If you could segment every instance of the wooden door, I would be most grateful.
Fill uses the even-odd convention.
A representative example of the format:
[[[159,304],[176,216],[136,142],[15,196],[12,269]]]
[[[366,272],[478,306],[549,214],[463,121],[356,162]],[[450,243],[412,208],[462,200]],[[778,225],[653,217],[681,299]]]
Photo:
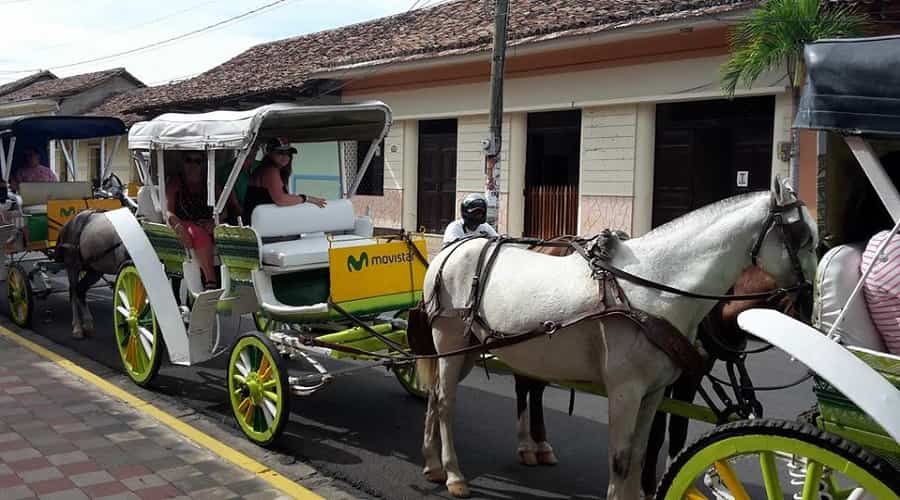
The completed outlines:
[[[456,133],[420,133],[418,171],[418,197],[417,210],[419,227],[424,227],[426,232],[441,234],[449,223],[455,220],[457,139]]]

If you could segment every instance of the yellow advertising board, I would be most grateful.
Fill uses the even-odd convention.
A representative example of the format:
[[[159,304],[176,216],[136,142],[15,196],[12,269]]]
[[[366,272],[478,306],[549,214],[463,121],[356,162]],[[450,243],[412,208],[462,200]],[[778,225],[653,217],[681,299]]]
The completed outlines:
[[[330,248],[329,253],[329,263],[331,298],[337,303],[422,291],[426,267],[416,256],[405,241],[392,241],[361,246]],[[424,239],[412,241],[423,256],[427,254],[426,243]]]
[[[114,210],[122,207],[121,201],[114,199],[79,199],[75,200],[49,200],[47,203],[48,241],[53,245],[57,241],[60,230],[64,224],[73,218],[80,212],[88,209],[107,210]]]

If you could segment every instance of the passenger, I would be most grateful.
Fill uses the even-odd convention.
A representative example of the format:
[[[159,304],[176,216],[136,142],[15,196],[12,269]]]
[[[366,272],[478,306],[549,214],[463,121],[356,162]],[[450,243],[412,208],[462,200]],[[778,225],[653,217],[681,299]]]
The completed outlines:
[[[472,193],[465,197],[460,207],[461,218],[450,223],[445,230],[443,241],[443,245],[445,246],[463,237],[473,233],[478,233],[492,237],[498,236],[497,232],[489,225],[485,223],[486,217],[487,202],[484,196],[479,193]]]
[[[24,150],[24,165],[21,165],[13,174],[10,179],[10,184],[14,191],[18,191],[19,182],[58,182],[58,178],[54,172],[48,167],[41,164],[41,156],[38,149],[34,147],[26,147]]]
[[[203,275],[204,289],[218,289],[218,282],[214,267],[214,252],[213,233],[214,225],[211,208],[207,203],[206,163],[203,153],[191,151],[184,154],[182,168],[175,174],[168,178],[166,185],[167,215],[166,221],[175,231],[186,248],[194,250]]]
[[[244,211],[249,217],[255,207],[261,204],[273,203],[279,206],[291,206],[308,202],[322,208],[326,206],[326,199],[303,194],[296,195],[288,193],[288,185],[292,171],[292,155],[297,153],[296,149],[287,142],[277,138],[268,140],[264,148],[265,156],[261,162],[250,175],[250,180],[244,206]]]
[[[867,216],[856,219],[861,223],[865,220],[878,225],[879,232],[869,239],[861,263],[861,272],[865,272],[874,263],[874,267],[866,278],[863,289],[866,302],[873,324],[883,339],[888,352],[900,356],[900,234],[893,236],[879,259],[874,262],[874,256],[879,246],[886,240],[890,233],[887,229],[892,228],[895,224],[879,199],[873,195],[871,211],[863,212]],[[900,152],[893,152],[882,157],[881,162],[894,186],[900,186]]]
[[[887,245],[886,249],[875,263],[873,269],[866,278],[863,291],[872,322],[882,338],[887,349],[891,354],[900,355],[900,235],[895,235]],[[883,231],[878,233],[869,240],[862,258],[861,271],[865,272],[873,263],[873,258],[878,248],[889,235],[891,231]]]

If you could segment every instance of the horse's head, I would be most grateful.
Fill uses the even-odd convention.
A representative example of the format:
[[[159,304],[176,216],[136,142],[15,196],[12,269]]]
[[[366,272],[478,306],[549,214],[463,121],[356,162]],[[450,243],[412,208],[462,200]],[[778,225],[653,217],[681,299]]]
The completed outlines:
[[[817,262],[815,251],[818,237],[816,227],[807,209],[786,182],[777,175],[773,182],[768,213],[751,252],[752,262],[773,277],[778,287],[787,287],[803,282],[811,283],[814,278]]]

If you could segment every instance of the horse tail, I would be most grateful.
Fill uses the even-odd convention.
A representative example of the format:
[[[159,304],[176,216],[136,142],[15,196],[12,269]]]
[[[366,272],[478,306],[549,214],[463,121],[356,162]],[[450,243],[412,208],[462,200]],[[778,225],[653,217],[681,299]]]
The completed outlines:
[[[427,388],[430,390],[434,387],[437,381],[437,369],[438,363],[436,358],[420,358],[416,360],[416,371],[417,377],[421,383],[422,386]]]

